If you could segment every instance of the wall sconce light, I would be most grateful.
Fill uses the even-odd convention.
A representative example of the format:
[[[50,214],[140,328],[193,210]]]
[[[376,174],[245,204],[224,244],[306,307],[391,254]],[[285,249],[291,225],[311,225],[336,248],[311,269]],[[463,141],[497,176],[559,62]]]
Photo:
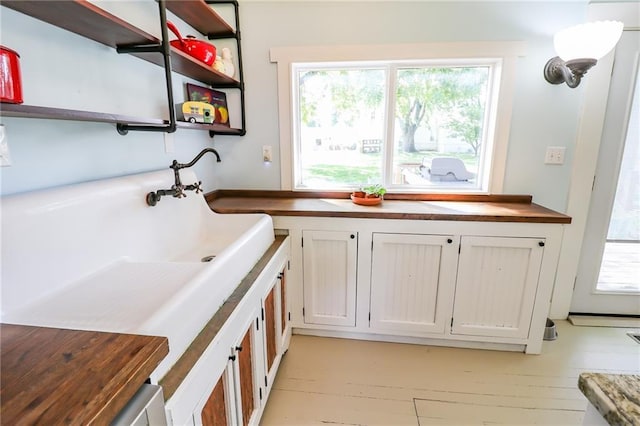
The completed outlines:
[[[552,84],[566,83],[569,87],[574,88],[578,86],[584,74],[601,58],[614,48],[621,36],[624,26],[622,22],[614,21],[599,21],[579,25],[562,30],[554,35],[554,45],[557,56],[548,61],[544,69],[544,76],[547,81]]]

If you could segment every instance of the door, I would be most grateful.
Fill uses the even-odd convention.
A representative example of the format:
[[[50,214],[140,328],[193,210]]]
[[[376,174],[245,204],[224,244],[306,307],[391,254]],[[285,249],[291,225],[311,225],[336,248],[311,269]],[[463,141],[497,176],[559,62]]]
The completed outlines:
[[[401,334],[444,333],[450,307],[449,289],[454,287],[458,242],[458,237],[451,236],[373,233],[373,244],[371,284],[370,328],[397,331]]]
[[[275,372],[273,368],[276,358],[279,352],[279,347],[280,335],[279,330],[280,324],[278,323],[279,317],[280,306],[277,302],[278,278],[273,283],[263,301],[264,337],[264,347],[265,371],[268,378],[268,383],[272,383],[275,377]]]
[[[261,403],[263,393],[261,384],[262,376],[258,373],[263,370],[263,366],[260,362],[261,357],[257,356],[263,348],[260,321],[260,311],[257,316],[252,316],[252,320],[249,324],[241,338],[232,349],[232,357],[234,364],[235,400],[237,411],[238,424],[245,426],[255,423],[255,415]]]
[[[355,326],[357,247],[357,233],[342,231],[312,231],[304,230],[303,235],[303,269],[304,319],[305,323],[344,326]]]
[[[236,418],[235,395],[233,376],[233,361],[230,359],[225,370],[217,382],[213,390],[209,396],[200,414],[200,419],[195,418],[195,424],[205,426],[229,426],[237,424]]]
[[[280,288],[280,307],[281,319],[280,317],[281,325],[281,341],[283,346],[285,345],[285,341],[287,336],[288,328],[288,323],[290,318],[290,314],[288,310],[287,295],[287,278],[286,267],[284,267],[280,273],[278,277]]]
[[[640,31],[624,31],[616,49],[614,65],[598,161],[581,255],[571,306],[571,313],[586,313],[640,315],[640,189],[640,87],[637,83],[640,46]]]
[[[544,240],[535,238],[492,237],[462,236],[458,264],[458,274],[455,292],[452,328],[452,334],[503,337],[524,339],[528,337],[544,247]]]

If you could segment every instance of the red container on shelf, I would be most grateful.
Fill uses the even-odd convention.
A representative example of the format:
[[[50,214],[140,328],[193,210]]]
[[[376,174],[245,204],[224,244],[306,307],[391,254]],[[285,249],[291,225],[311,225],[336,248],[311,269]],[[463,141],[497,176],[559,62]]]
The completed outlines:
[[[3,46],[0,46],[0,102],[19,104],[23,102],[19,61],[19,54],[16,52]]]

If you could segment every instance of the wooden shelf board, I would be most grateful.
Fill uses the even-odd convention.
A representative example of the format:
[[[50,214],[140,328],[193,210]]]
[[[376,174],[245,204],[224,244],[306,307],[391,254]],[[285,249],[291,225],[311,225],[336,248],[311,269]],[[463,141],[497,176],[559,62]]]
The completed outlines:
[[[136,117],[117,114],[76,110],[18,104],[12,104],[2,103],[0,106],[0,116],[7,117],[48,119],[74,121],[101,122],[106,123],[121,123],[137,125],[141,125],[160,126],[169,124],[167,120],[152,118]],[[177,127],[182,129],[199,130],[207,130],[212,131],[218,134],[237,135],[241,134],[241,130],[217,124],[206,124],[177,121]]]
[[[24,118],[55,119],[60,120],[97,122],[158,125],[159,126],[167,123],[167,120],[139,117],[135,117],[116,114],[78,110],[47,107],[18,104],[8,104],[4,103],[0,105],[0,116]]]
[[[233,37],[235,33],[232,27],[225,22],[223,18],[218,15],[211,7],[202,0],[169,0],[166,4],[167,9],[179,16],[201,33],[205,35],[220,36],[226,36]]]
[[[110,13],[84,0],[52,0],[44,1],[22,0],[3,0],[2,5],[48,23],[67,30],[108,46],[115,48],[119,45],[159,43],[158,39]]]
[[[177,127],[180,128],[198,130],[207,130],[215,132],[216,134],[237,135],[241,134],[241,129],[232,128],[222,125],[216,124],[212,124],[192,123],[188,122],[178,121],[177,123]]]
[[[216,71],[202,62],[194,59],[190,56],[171,46],[171,65],[173,71],[192,78],[206,84],[219,87],[223,86],[240,87],[240,83],[236,80]],[[163,56],[157,53],[137,52],[132,55],[152,63],[159,66],[164,66],[164,61]]]

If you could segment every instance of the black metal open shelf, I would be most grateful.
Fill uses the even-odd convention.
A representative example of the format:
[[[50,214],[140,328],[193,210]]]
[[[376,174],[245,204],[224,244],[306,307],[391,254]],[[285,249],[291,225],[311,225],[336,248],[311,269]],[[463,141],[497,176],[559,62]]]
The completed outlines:
[[[115,114],[25,105],[0,104],[0,116],[21,117],[117,123],[119,131],[124,128],[123,135],[127,130],[172,131],[176,128],[207,130],[212,134],[245,135],[244,102],[241,57],[238,58],[240,81],[228,76],[168,45],[164,7],[173,12],[209,38],[232,38],[238,40],[238,53],[240,57],[239,32],[232,29],[204,0],[159,0],[163,41],[155,37],[85,0],[3,0],[2,5],[53,25],[57,26],[118,50],[122,53],[128,53],[147,61],[170,70],[167,74],[168,105],[170,113],[170,120],[134,117]],[[228,126],[180,122],[175,120],[170,71],[174,71],[180,74],[214,87],[239,89],[241,93],[242,129],[232,129]],[[236,28],[239,23],[237,13],[237,2],[222,1],[236,6]]]

